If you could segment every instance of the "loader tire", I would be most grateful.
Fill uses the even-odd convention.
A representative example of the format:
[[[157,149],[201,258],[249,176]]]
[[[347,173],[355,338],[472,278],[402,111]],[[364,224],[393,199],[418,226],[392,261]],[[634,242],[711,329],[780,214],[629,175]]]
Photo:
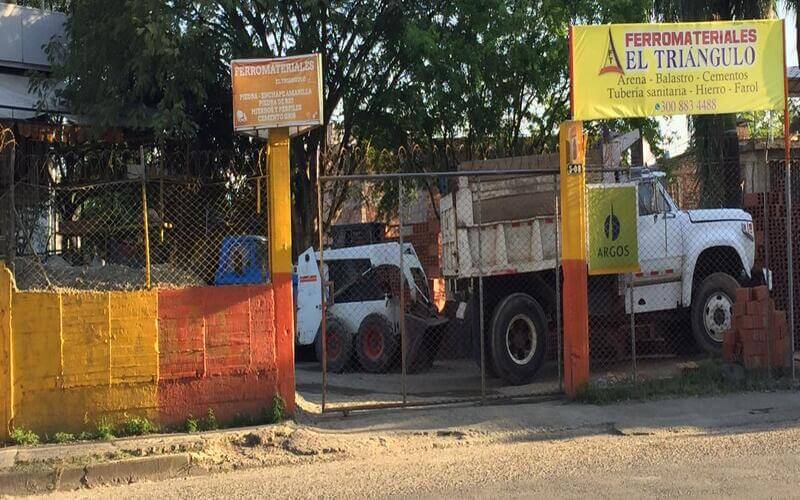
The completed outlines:
[[[356,350],[360,364],[365,371],[372,373],[385,373],[390,369],[396,360],[398,348],[398,340],[390,323],[382,314],[374,313],[369,315],[364,319],[359,327],[356,342]]]
[[[327,317],[326,324],[327,347],[326,351],[327,359],[327,372],[340,373],[346,370],[350,366],[353,352],[353,334],[349,331],[342,321],[334,317]],[[319,331],[315,340],[315,349],[317,358],[321,364],[323,360],[323,336],[321,331]]]
[[[491,324],[491,354],[492,364],[498,375],[509,384],[518,385],[529,383],[538,371],[544,360],[547,347],[547,320],[543,310],[536,300],[524,293],[515,293],[503,299],[495,308]]]

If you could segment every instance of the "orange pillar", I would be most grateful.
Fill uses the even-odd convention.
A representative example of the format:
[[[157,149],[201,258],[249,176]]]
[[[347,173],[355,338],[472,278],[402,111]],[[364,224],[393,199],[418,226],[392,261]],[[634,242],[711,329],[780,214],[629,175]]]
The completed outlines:
[[[278,392],[285,401],[288,412],[293,414],[295,409],[294,330],[294,310],[292,284],[291,189],[289,150],[290,141],[288,127],[269,130],[268,145],[269,223],[270,272],[275,302],[274,317],[275,327]]]
[[[561,124],[559,139],[560,162],[561,224],[561,252],[563,279],[562,304],[569,304],[570,314],[563,314],[564,378],[564,385],[567,395],[574,398],[579,390],[589,382],[589,359],[587,265],[585,167],[585,141],[582,121],[570,121]]]

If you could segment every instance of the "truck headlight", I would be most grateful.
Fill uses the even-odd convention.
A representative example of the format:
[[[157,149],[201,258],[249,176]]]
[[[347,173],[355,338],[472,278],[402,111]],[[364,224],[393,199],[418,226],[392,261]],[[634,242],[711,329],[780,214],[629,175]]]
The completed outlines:
[[[754,241],[754,232],[753,223],[751,222],[743,222],[741,226],[742,227],[742,231],[745,236],[752,241]]]

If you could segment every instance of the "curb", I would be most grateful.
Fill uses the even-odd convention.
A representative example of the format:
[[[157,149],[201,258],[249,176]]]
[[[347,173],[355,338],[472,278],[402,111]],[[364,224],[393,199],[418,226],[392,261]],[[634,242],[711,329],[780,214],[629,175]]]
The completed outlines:
[[[18,496],[48,493],[56,491],[70,491],[85,488],[126,484],[143,480],[160,480],[192,475],[192,459],[189,453],[176,454],[137,458],[79,466],[66,466],[32,465],[29,470],[22,469],[0,474],[0,495]]]

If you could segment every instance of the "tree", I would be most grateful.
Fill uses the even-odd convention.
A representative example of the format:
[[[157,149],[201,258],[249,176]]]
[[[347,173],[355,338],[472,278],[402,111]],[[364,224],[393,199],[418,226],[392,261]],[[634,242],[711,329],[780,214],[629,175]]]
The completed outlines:
[[[722,115],[698,116],[691,118],[692,143],[698,162],[698,174],[700,185],[700,204],[705,207],[724,206],[739,206],[741,202],[739,148],[736,113]],[[768,16],[773,12],[775,5],[774,0],[711,0],[707,1],[687,0],[654,0],[654,12],[658,18],[667,21],[697,21],[763,18]]]
[[[347,174],[368,164],[347,152],[369,144],[379,149],[419,144],[429,149],[465,145],[470,152],[482,144],[499,145],[509,150],[539,151],[556,146],[556,125],[568,115],[567,30],[571,22],[641,21],[647,18],[650,0],[416,0],[238,0],[120,0],[111,10],[103,0],[72,0],[68,5],[67,39],[50,44],[53,78],[38,88],[58,94],[74,113],[91,117],[98,129],[121,127],[158,140],[162,148],[187,151],[245,148],[249,140],[233,136],[231,129],[230,77],[227,64],[231,58],[266,57],[315,52],[322,53],[324,84],[324,126],[292,141],[294,236],[297,250],[312,243],[316,232],[316,150],[324,153],[323,173]],[[447,155],[436,155],[432,164],[417,163],[418,168],[454,168]]]

